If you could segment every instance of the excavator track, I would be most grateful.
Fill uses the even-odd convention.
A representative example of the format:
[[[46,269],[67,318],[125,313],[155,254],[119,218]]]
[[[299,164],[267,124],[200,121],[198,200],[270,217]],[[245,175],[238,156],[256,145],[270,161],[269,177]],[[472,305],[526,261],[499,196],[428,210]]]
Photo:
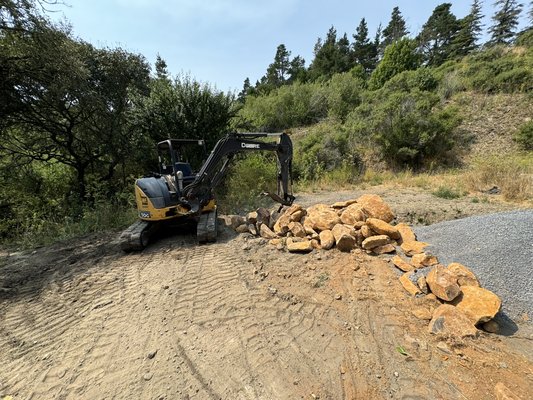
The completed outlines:
[[[199,243],[214,242],[216,241],[217,233],[217,213],[216,208],[215,210],[201,214],[198,221],[197,230],[197,238]]]
[[[122,233],[119,239],[121,249],[126,252],[143,250],[148,244],[152,235],[155,233],[159,225],[157,222],[151,222],[140,220],[133,224]]]

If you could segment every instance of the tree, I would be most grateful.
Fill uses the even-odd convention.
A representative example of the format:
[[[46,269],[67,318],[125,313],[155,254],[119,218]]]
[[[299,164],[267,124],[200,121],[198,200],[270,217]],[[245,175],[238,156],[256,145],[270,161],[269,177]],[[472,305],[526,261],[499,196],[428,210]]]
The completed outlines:
[[[406,27],[406,23],[397,5],[393,10],[391,14],[391,19],[388,24],[383,30],[382,34],[383,36],[383,40],[381,44],[382,49],[384,49],[389,45],[399,40],[405,36],[409,34],[409,32]]]
[[[384,85],[388,80],[399,73],[404,71],[417,69],[420,65],[420,56],[416,51],[416,41],[408,38],[403,38],[388,46],[385,50],[383,58],[372,74],[369,81],[369,89],[378,89]]]
[[[249,94],[251,89],[252,89],[250,82],[250,79],[247,77],[244,82],[243,85],[243,89],[239,93],[237,97],[237,101],[241,102],[239,103],[244,103],[247,95]]]
[[[482,31],[482,26],[481,19],[484,17],[481,12],[481,5],[480,0],[474,0],[471,6],[470,13],[459,21],[459,25],[460,27],[458,32],[451,44],[451,52],[453,56],[460,57],[464,56],[477,49],[478,47],[477,42]]]
[[[489,29],[489,33],[491,33],[491,38],[488,43],[489,45],[506,44],[510,44],[513,40],[515,36],[519,18],[523,6],[515,1],[517,0],[497,0],[493,5],[498,8],[492,18],[493,24]]]
[[[280,44],[277,48],[273,63],[271,63],[267,69],[266,77],[267,79],[267,84],[268,84],[274,87],[278,87],[286,83],[289,76],[290,66],[290,56],[291,52],[287,50],[285,44]]]
[[[329,30],[324,41],[319,38],[316,43],[314,49],[315,57],[309,68],[309,75],[312,80],[316,80],[322,77],[328,80],[334,73],[347,72],[353,67],[353,63],[350,61],[352,56],[350,53],[349,42],[345,33],[338,41],[337,38],[337,33],[333,25]]]
[[[368,74],[375,68],[376,62],[377,49],[375,46],[375,42],[371,42],[368,37],[368,28],[364,17],[362,18],[358,27],[355,35],[353,35],[354,40],[352,55],[356,63],[361,65]]]
[[[158,54],[156,59],[155,66],[156,77],[159,79],[168,79],[169,75],[166,61]]]
[[[427,65],[437,66],[441,64],[451,56],[452,52],[452,43],[459,29],[459,23],[454,15],[450,11],[451,7],[451,3],[444,3],[437,6],[428,20],[423,26],[421,31],[417,38],[419,44],[419,48]]]
[[[291,60],[290,64],[289,73],[289,77],[288,82],[293,83],[298,81],[305,82],[306,76],[305,59],[298,55]]]

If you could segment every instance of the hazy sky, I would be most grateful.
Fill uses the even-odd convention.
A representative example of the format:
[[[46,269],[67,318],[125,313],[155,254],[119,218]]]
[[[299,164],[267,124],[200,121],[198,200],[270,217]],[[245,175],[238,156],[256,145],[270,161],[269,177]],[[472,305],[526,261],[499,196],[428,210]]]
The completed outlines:
[[[313,57],[313,47],[318,37],[324,37],[332,24],[340,35],[346,32],[350,39],[362,17],[366,18],[372,38],[379,23],[387,25],[393,6],[399,6],[411,33],[417,33],[435,7],[444,1],[423,0],[376,1],[304,0],[86,0],[65,0],[68,6],[55,6],[51,17],[56,20],[63,18],[71,23],[75,35],[100,47],[122,47],[130,51],[143,54],[152,65],[158,53],[165,59],[171,74],[188,73],[198,80],[211,83],[221,90],[241,90],[244,78],[249,77],[253,83],[265,73],[267,67],[273,60],[276,48],[280,43],[284,43],[293,56],[300,55],[305,58],[307,66]],[[468,13],[471,1],[449,1],[453,4],[452,11],[459,19]],[[484,2],[485,25],[489,24],[493,13],[492,0]]]

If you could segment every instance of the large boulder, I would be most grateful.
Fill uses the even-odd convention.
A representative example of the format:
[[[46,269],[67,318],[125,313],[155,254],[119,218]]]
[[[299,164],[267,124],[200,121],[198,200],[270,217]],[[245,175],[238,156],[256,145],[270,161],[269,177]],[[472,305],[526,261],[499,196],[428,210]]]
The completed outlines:
[[[380,219],[386,222],[390,222],[396,217],[388,205],[383,200],[380,196],[373,194],[366,194],[361,196],[357,199],[357,203],[363,206],[366,215],[369,217]]]
[[[459,286],[475,286],[479,287],[480,286],[479,282],[477,278],[472,271],[465,266],[459,263],[454,262],[448,265],[447,269],[456,276]]]
[[[364,221],[366,217],[363,208],[360,204],[354,203],[345,208],[342,212],[340,217],[342,223],[347,224],[354,226],[357,222]]]
[[[341,222],[339,217],[334,209],[324,204],[318,204],[307,209],[307,214],[304,222],[304,226],[312,229],[316,231],[331,230],[333,227]]]
[[[256,211],[252,211],[247,214],[246,219],[247,224],[256,224],[258,215]]]
[[[333,234],[331,230],[324,230],[319,233],[320,242],[322,249],[327,250],[331,249],[335,244],[335,239]]]
[[[411,263],[415,268],[422,268],[435,265],[438,264],[438,259],[433,255],[425,253],[420,253],[412,256]]]
[[[362,248],[366,250],[370,250],[376,247],[385,245],[390,243],[390,238],[386,235],[375,235],[377,236],[372,236],[365,239],[362,243]]]
[[[456,307],[464,312],[470,319],[476,325],[480,323],[486,322],[493,318],[498,312],[501,306],[501,299],[494,293],[484,288],[473,286],[463,286],[460,288],[461,294],[452,302]]]
[[[245,218],[239,215],[229,215],[229,225],[230,225],[232,229],[236,230],[237,228],[238,227],[246,223],[246,222]]]
[[[400,234],[397,228],[382,220],[374,218],[367,218],[366,221],[367,226],[373,231],[380,235],[387,235],[392,239],[396,240],[400,238]]]
[[[460,291],[456,277],[443,266],[441,265],[437,265],[428,273],[426,280],[431,292],[441,299],[447,301],[452,301],[459,295]]]
[[[375,233],[365,222],[365,224],[361,226],[360,230],[363,237],[366,238],[377,235],[376,231]]]
[[[259,227],[260,224],[264,224],[268,226],[269,226],[270,222],[270,216],[271,214],[269,210],[265,208],[261,207],[256,210],[256,223]]]
[[[464,338],[465,337],[475,337],[478,333],[477,329],[471,321],[460,309],[448,304],[441,304],[434,312],[428,328],[430,333]]]
[[[355,248],[356,244],[356,238],[350,234],[351,232],[349,228],[341,224],[338,224],[333,227],[332,232],[335,239],[337,249],[344,252],[348,252]]]
[[[305,216],[306,212],[304,209],[302,209],[295,212],[290,215],[290,221],[293,222],[300,222],[303,216]]]

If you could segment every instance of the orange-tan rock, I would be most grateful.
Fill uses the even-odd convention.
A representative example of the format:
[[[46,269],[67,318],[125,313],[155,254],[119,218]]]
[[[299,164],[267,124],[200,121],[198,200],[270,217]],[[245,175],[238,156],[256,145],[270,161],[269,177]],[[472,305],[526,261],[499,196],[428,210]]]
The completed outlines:
[[[400,238],[402,242],[412,241],[416,241],[416,236],[412,230],[407,224],[403,223],[400,223],[395,226],[398,231],[400,235]]]
[[[360,204],[355,203],[350,205],[345,209],[343,211],[340,218],[342,223],[348,224],[354,226],[356,222],[363,221],[365,220],[365,214],[363,208]]]
[[[453,274],[447,271],[445,267],[441,265],[436,265],[438,266],[433,267],[427,276],[426,280],[431,292],[441,299],[447,301],[451,301],[455,299],[460,293],[460,289],[457,283],[457,280]]]
[[[414,273],[412,272],[407,272],[404,274],[399,278],[400,282],[406,291],[413,296],[414,296],[421,293],[418,287],[411,281],[410,276]]]
[[[423,253],[419,253],[412,256],[411,263],[415,268],[422,268],[435,265],[439,263],[436,257],[430,254]]]
[[[260,236],[266,239],[273,239],[277,237],[277,235],[265,224],[261,224],[260,227]]]
[[[429,289],[428,287],[426,278],[424,276],[420,276],[417,280],[417,284],[418,286],[422,292],[422,293],[427,294],[429,293]]]
[[[396,255],[391,260],[394,265],[401,270],[405,272],[408,272],[413,270],[414,268],[411,264],[404,260],[401,256],[397,255]]]
[[[322,249],[328,250],[332,248],[335,244],[335,239],[331,230],[324,230],[319,233],[320,241],[320,242]]]
[[[382,220],[374,218],[367,218],[366,221],[367,226],[373,231],[380,235],[387,235],[392,239],[396,240],[400,238],[400,234],[397,228]]]
[[[394,245],[390,244],[384,244],[386,245],[375,247],[371,250],[371,251],[376,254],[385,254],[394,253],[396,249]]]
[[[319,241],[320,240],[314,239],[310,240],[310,241],[313,248],[318,250],[322,249],[322,247]]]
[[[248,232],[248,225],[245,223],[244,223],[240,225],[234,230],[238,233],[244,233]]]
[[[370,250],[376,247],[385,245],[390,243],[390,239],[388,236],[384,235],[377,235],[375,236],[371,236],[365,239],[362,243],[362,248],[366,250]]]
[[[407,256],[412,256],[423,252],[425,247],[429,245],[428,243],[416,241],[404,241],[401,245],[401,247],[404,252]]]
[[[357,202],[357,200],[353,199],[350,200],[337,202],[336,202],[330,206],[333,208],[340,209],[345,208]]]
[[[289,223],[288,227],[290,232],[292,233],[294,237],[300,237],[302,238],[306,236],[306,232],[302,224],[294,221]]]
[[[454,262],[448,265],[447,269],[455,275],[457,279],[459,286],[480,286],[479,282],[477,278],[472,271],[465,266],[459,263]]]
[[[333,227],[332,232],[336,242],[336,246],[339,250],[344,252],[348,252],[355,248],[356,242],[355,238],[350,234],[350,229],[345,226],[341,224],[338,224]]]
[[[294,204],[287,208],[284,212],[277,220],[274,226],[274,232],[279,235],[285,235],[289,230],[288,226],[291,221],[291,215],[303,209],[299,204]]]
[[[286,245],[289,252],[309,252],[313,250],[313,247],[311,241],[307,240],[297,241],[296,243],[293,239],[292,241],[293,238],[288,238],[287,241]]]
[[[457,336],[462,338],[467,337],[475,337],[478,333],[476,328],[469,318],[460,310],[453,306],[448,304],[441,304],[434,312],[428,328],[429,332],[435,334],[440,334],[446,336]]]
[[[357,199],[357,204],[362,205],[364,210],[365,214],[369,217],[380,219],[386,222],[390,222],[396,217],[390,208],[383,200],[380,196],[373,194],[364,194]]]
[[[471,320],[475,324],[486,322],[493,318],[498,312],[501,306],[501,299],[495,294],[489,290],[474,286],[463,286],[460,288],[461,294],[452,302],[456,307],[464,312]]]
[[[245,218],[239,215],[230,215],[229,218],[229,225],[235,230],[240,226],[246,223]]]
[[[270,240],[269,239],[269,244],[274,246],[283,245],[284,239],[280,238],[275,238]]]
[[[363,237],[366,238],[377,235],[376,231],[375,233],[365,222],[365,224],[361,226],[360,230]]]
[[[306,211],[302,209],[300,209],[290,215],[290,221],[293,222],[300,222],[301,218],[306,214]]]
[[[320,231],[328,229],[332,229],[336,224],[340,223],[340,219],[335,210],[328,206],[323,204],[318,204],[307,209],[307,214],[304,222],[304,226],[315,230],[316,231]]]

